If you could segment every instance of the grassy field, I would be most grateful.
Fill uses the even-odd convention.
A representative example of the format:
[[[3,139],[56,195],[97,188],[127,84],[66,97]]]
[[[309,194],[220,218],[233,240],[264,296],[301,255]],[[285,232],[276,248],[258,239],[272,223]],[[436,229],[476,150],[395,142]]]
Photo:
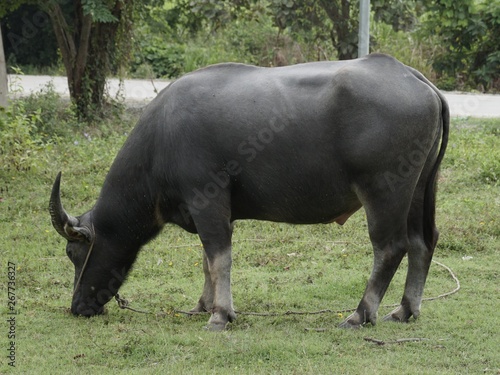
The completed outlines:
[[[434,258],[451,268],[462,286],[456,294],[423,303],[421,318],[408,324],[381,323],[355,331],[335,328],[347,314],[338,310],[356,308],[371,270],[372,256],[363,211],[358,212],[342,227],[335,225],[296,226],[252,221],[237,222],[234,238],[233,290],[236,310],[243,312],[270,312],[283,314],[272,316],[240,315],[225,333],[211,333],[203,329],[209,316],[188,317],[178,311],[193,308],[200,294],[203,280],[199,239],[173,226],[167,226],[160,236],[143,249],[132,273],[120,292],[135,308],[150,312],[145,314],[120,309],[115,302],[108,303],[106,315],[88,319],[74,317],[69,313],[74,269],[64,251],[65,242],[52,228],[47,208],[51,185],[58,171],[63,170],[63,201],[70,214],[79,215],[93,206],[108,167],[133,123],[126,120],[120,128],[105,133],[89,130],[90,137],[75,133],[40,155],[40,167],[26,172],[13,171],[2,164],[0,174],[1,329],[1,374],[14,370],[8,365],[11,341],[15,344],[15,371],[24,374],[238,374],[500,374],[500,188],[500,120],[453,119],[449,147],[441,173],[437,218],[441,236]],[[454,290],[457,285],[449,271],[433,263],[424,296],[433,297]],[[392,310],[387,305],[400,302],[407,265],[404,261],[387,294],[380,315]],[[11,326],[8,301],[8,286],[15,286],[15,325]],[[329,314],[285,315],[286,311],[316,311],[330,308]],[[8,284],[10,273],[9,266],[15,265],[15,284]],[[365,338],[383,341],[383,346]],[[9,333],[15,333],[15,339],[7,339]]]

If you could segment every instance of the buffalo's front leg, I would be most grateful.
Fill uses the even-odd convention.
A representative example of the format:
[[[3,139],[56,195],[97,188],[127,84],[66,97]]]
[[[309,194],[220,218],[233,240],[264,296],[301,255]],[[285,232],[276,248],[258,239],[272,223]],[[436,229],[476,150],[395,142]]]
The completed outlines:
[[[190,311],[194,313],[201,312],[211,312],[212,314],[207,327],[211,330],[223,330],[228,322],[233,321],[236,317],[233,307],[232,300],[232,296],[230,284],[231,256],[231,248],[217,252],[215,256],[208,257],[204,251],[203,256],[203,266],[205,277],[203,292],[196,307]]]
[[[213,330],[223,330],[228,322],[233,321],[236,317],[233,306],[231,288],[231,268],[232,264],[231,245],[232,227],[226,215],[222,215],[213,201],[211,205],[194,217],[197,229],[204,248],[203,265],[205,277],[205,282],[203,292],[197,305],[192,311],[208,311],[212,313],[208,323],[208,329]]]
[[[213,288],[214,295],[213,300],[213,305],[211,311],[212,314],[208,323],[208,329],[217,331],[225,328],[227,323],[233,321],[236,317],[233,306],[230,275],[232,262],[231,251],[231,246],[219,250],[214,253],[207,254],[207,262]]]
[[[203,268],[205,280],[202,294],[199,300],[197,305],[191,310],[192,313],[207,312],[211,312],[213,307],[214,295],[215,294],[214,287],[210,273],[208,261],[205,251],[203,251]]]

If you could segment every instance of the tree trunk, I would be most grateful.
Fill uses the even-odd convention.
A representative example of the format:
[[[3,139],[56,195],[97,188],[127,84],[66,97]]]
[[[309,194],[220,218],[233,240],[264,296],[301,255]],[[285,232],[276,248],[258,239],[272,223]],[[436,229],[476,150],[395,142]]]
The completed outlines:
[[[119,25],[119,22],[109,22],[105,23],[94,23],[92,30],[89,46],[89,55],[93,57],[87,63],[83,78],[84,83],[90,89],[85,92],[85,102],[91,103],[91,109],[98,115],[102,112],[104,101],[106,79],[111,70],[111,66],[112,62],[110,58],[115,52],[115,39]],[[117,0],[117,5],[112,13],[116,18],[120,18],[120,6],[121,2]]]
[[[86,104],[83,99],[83,93],[85,89],[83,86],[83,76],[87,62],[92,22],[91,15],[84,16],[80,0],[74,2],[74,19],[73,25],[69,25],[58,2],[50,2],[46,9],[51,19],[56,38],[65,68],[67,77],[69,90],[72,101],[76,104],[78,116],[83,119],[87,118],[86,113],[87,102]]]
[[[78,117],[85,121],[90,121],[101,116],[103,106],[106,77],[110,70],[110,57],[114,51],[115,36],[119,26],[119,22],[93,22],[91,15],[84,15],[81,0],[76,0],[74,4],[73,21],[70,27],[67,22],[60,5],[56,2],[51,2],[46,9],[51,19],[58,44],[66,71],[71,99],[75,103]],[[115,6],[110,12],[120,20],[122,6],[121,1],[116,1]]]
[[[0,25],[0,107],[6,108],[8,105],[8,87],[7,70],[4,51],[2,35],[1,28],[1,23]]]
[[[358,31],[358,24],[357,19],[351,17],[351,1],[347,0],[334,1],[330,0],[320,0],[320,4],[328,16],[332,20],[333,26],[330,32],[330,36],[334,47],[336,49],[339,60],[343,60],[352,59],[357,57]]]

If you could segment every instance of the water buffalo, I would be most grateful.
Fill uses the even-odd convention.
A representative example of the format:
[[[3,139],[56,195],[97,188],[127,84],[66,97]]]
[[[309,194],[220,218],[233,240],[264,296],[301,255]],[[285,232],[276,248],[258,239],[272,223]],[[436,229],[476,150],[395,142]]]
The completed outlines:
[[[359,327],[369,322],[375,325],[379,304],[404,255],[408,254],[408,272],[401,304],[385,319],[405,322],[419,315],[424,286],[438,236],[435,224],[436,185],[438,170],[446,149],[449,127],[449,109],[443,95],[419,72],[386,55],[375,54],[349,61],[306,63],[288,67],[266,68],[231,63],[211,66],[186,75],[167,86],[147,107],[110,168],[95,206],[81,216],[73,217],[66,213],[60,201],[60,173],[53,184],[49,207],[53,226],[68,242],[65,251],[75,266],[75,282],[71,310],[74,315],[92,316],[103,312],[103,307],[118,291],[142,246],[158,234],[165,223],[174,223],[192,233],[197,233],[203,245],[204,288],[194,312],[211,311],[208,327],[218,331],[235,319],[230,282],[232,222],[241,218],[303,224],[336,222],[342,224],[363,205],[366,212],[369,232],[374,252],[374,266],[363,296],[355,312],[342,323],[341,327]]]

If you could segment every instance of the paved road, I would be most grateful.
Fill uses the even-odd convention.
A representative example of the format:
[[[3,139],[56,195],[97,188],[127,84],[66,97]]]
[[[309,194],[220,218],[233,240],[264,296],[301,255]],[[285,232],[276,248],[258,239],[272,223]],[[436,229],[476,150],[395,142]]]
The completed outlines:
[[[500,95],[474,94],[451,92],[444,92],[450,106],[451,117],[464,117],[468,116],[479,117],[493,117],[500,118]],[[120,89],[119,79],[110,79],[108,82],[108,90],[111,95],[116,96],[118,92],[132,105],[142,106],[146,104],[155,97],[157,93],[167,86],[171,82],[164,80],[141,80],[137,79],[125,80]],[[9,81],[11,85],[11,90],[17,90],[19,95],[26,95],[43,89],[49,82],[53,83],[55,91],[59,93],[63,96],[69,96],[69,92],[66,77],[61,77],[18,75],[9,75]]]

